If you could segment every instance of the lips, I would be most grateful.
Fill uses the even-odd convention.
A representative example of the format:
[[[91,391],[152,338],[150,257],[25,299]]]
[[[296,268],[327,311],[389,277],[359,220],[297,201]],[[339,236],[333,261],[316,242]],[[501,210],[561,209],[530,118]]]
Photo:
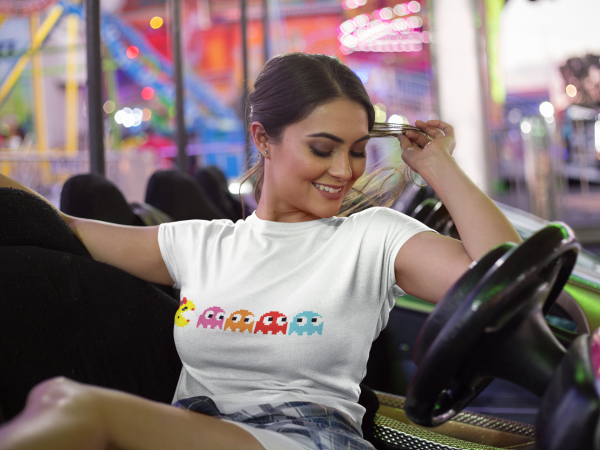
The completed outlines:
[[[316,190],[324,197],[328,199],[336,200],[340,199],[343,195],[343,186],[326,185],[319,183],[312,183]],[[323,186],[327,186],[328,190],[324,190],[319,188],[318,185]],[[334,189],[339,189],[339,192],[330,192],[329,193],[329,189],[333,190]]]
[[[326,192],[335,193],[340,192],[342,191],[344,187],[343,185],[341,186],[329,185],[321,183],[315,183],[313,182],[312,184],[319,189],[324,191]]]

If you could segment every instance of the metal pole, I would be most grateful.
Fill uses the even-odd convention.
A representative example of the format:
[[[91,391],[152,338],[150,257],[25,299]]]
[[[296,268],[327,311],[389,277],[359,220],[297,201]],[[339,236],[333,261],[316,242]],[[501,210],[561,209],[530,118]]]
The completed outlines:
[[[105,176],[104,138],[104,130],[102,102],[102,74],[101,55],[100,4],[99,0],[85,0],[86,10],[87,72],[87,88],[88,100],[87,109],[89,129],[89,143],[90,171]]]
[[[248,87],[248,60],[247,37],[247,23],[246,4],[246,0],[241,0],[241,33],[243,57],[243,86],[242,101],[243,119],[244,129],[246,162],[249,164],[251,155],[251,148],[250,133],[248,129],[248,113],[247,109]]]
[[[264,37],[263,40],[264,62],[268,61],[270,53],[269,42],[270,37],[269,36],[269,19],[268,0],[263,0],[263,33]]]
[[[176,139],[178,151],[177,156],[177,163],[181,171],[187,171],[187,166],[186,143],[187,140],[184,117],[184,100],[182,68],[181,43],[181,29],[180,6],[180,0],[172,0],[172,30],[173,50],[174,72],[176,91]]]

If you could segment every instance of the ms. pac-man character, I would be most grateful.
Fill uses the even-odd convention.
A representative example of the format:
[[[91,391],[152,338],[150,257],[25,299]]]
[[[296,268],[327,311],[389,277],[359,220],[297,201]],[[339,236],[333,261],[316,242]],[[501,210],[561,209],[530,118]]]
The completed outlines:
[[[271,311],[263,315],[256,324],[254,334],[270,334],[274,335],[279,333],[286,334],[287,330],[287,317],[283,314],[275,311]]]
[[[253,313],[249,311],[245,310],[239,310],[231,314],[229,318],[225,320],[224,328],[222,329],[232,331],[245,332],[252,333],[253,327],[255,322]]]
[[[217,306],[213,306],[206,309],[200,316],[197,323],[198,328],[201,324],[203,328],[207,328],[215,329],[217,328],[222,329],[225,316],[225,311],[221,308]]]
[[[180,327],[186,326],[191,321],[185,318],[183,314],[185,312],[191,310],[191,311],[195,310],[195,306],[193,302],[184,297],[181,301],[175,317],[175,324]]]
[[[311,335],[316,333],[322,336],[323,328],[323,319],[320,314],[310,311],[304,311],[304,312],[297,314],[289,326],[289,336],[295,333],[300,336],[305,335]]]

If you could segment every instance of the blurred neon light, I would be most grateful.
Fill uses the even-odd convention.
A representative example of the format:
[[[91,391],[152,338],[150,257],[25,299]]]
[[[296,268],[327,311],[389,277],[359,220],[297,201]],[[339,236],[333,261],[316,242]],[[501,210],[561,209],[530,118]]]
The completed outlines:
[[[139,53],[139,51],[138,47],[134,46],[131,46],[127,48],[126,53],[127,57],[131,59],[133,59],[137,57]]]
[[[553,106],[550,102],[546,101],[540,104],[539,109],[540,113],[546,118],[548,118],[552,117],[554,113],[554,108]]]
[[[163,19],[157,15],[150,20],[150,25],[153,29],[157,29],[161,27],[163,24]]]
[[[149,100],[153,98],[154,94],[154,89],[153,89],[150,87],[146,87],[142,90],[141,95],[144,100]]]
[[[391,7],[385,7],[372,13],[372,17],[367,14],[362,14],[344,22],[340,26],[338,39],[340,43],[340,51],[344,54],[349,54],[355,51],[376,52],[415,52],[423,50],[423,44],[431,43],[431,34],[427,31],[418,31],[424,25],[421,17],[414,15],[407,17],[400,17],[420,11],[422,6],[416,0]],[[345,0],[343,6],[355,8],[362,0]]]

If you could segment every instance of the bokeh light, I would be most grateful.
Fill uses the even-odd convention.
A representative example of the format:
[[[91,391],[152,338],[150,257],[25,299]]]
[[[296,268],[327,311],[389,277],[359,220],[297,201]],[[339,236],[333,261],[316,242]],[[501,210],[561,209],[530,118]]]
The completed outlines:
[[[253,186],[249,182],[245,182],[245,183],[241,185],[241,191],[240,188],[240,184],[236,182],[234,182],[229,184],[228,189],[231,194],[233,194],[237,195],[241,193],[242,194],[248,194],[253,192]]]
[[[150,21],[150,25],[153,29],[157,29],[161,27],[163,24],[163,20],[161,17],[155,16]]]
[[[345,34],[353,32],[356,28],[356,26],[352,20],[348,20],[343,23],[342,23],[340,27],[340,31]]]
[[[385,105],[379,103],[375,105],[374,104],[375,114],[375,122],[385,122],[387,117]]]
[[[152,116],[152,111],[148,108],[143,108],[142,111],[142,120],[145,122],[150,120]]]
[[[521,131],[526,134],[530,133],[531,131],[531,124],[527,121],[523,121],[521,124]]]
[[[346,35],[344,35],[340,40],[340,42],[344,45],[349,48],[355,48],[358,43],[358,42],[357,38],[350,34]]]
[[[127,48],[126,54],[128,58],[133,59],[137,57],[139,53],[139,49],[135,46],[131,46]]]
[[[142,90],[141,94],[143,99],[145,100],[149,100],[153,98],[154,94],[154,90],[150,87],[146,87]]]
[[[121,124],[127,128],[138,126],[141,124],[142,120],[143,112],[138,108],[133,109],[126,107],[116,112],[114,118],[116,123]]]
[[[552,117],[554,113],[554,108],[553,106],[550,102],[546,101],[540,104],[539,109],[540,113],[546,118],[548,118]]]
[[[412,16],[407,19],[407,20],[410,27],[414,29],[415,28],[420,28],[422,25],[422,20],[420,17],[416,16]]]
[[[514,124],[519,123],[522,117],[522,114],[520,110],[516,108],[512,108],[514,109],[511,109],[507,116],[509,121]]]
[[[394,114],[388,118],[388,123],[403,124],[408,124],[408,119],[405,117],[400,115]]]
[[[401,16],[409,14],[409,11],[406,5],[404,4],[399,4],[394,7],[394,13],[399,16]]]
[[[392,8],[387,7],[380,10],[379,13],[380,18],[384,20],[391,20],[394,15]]]
[[[112,113],[115,109],[115,104],[113,101],[109,100],[108,100],[104,103],[103,108],[104,112],[107,114],[108,114]]]
[[[573,98],[574,97],[577,95],[577,89],[574,85],[570,84],[566,86],[566,92],[568,96]]]
[[[410,1],[407,6],[409,10],[413,13],[416,13],[420,11],[421,7],[419,3],[420,2],[414,1]]]

